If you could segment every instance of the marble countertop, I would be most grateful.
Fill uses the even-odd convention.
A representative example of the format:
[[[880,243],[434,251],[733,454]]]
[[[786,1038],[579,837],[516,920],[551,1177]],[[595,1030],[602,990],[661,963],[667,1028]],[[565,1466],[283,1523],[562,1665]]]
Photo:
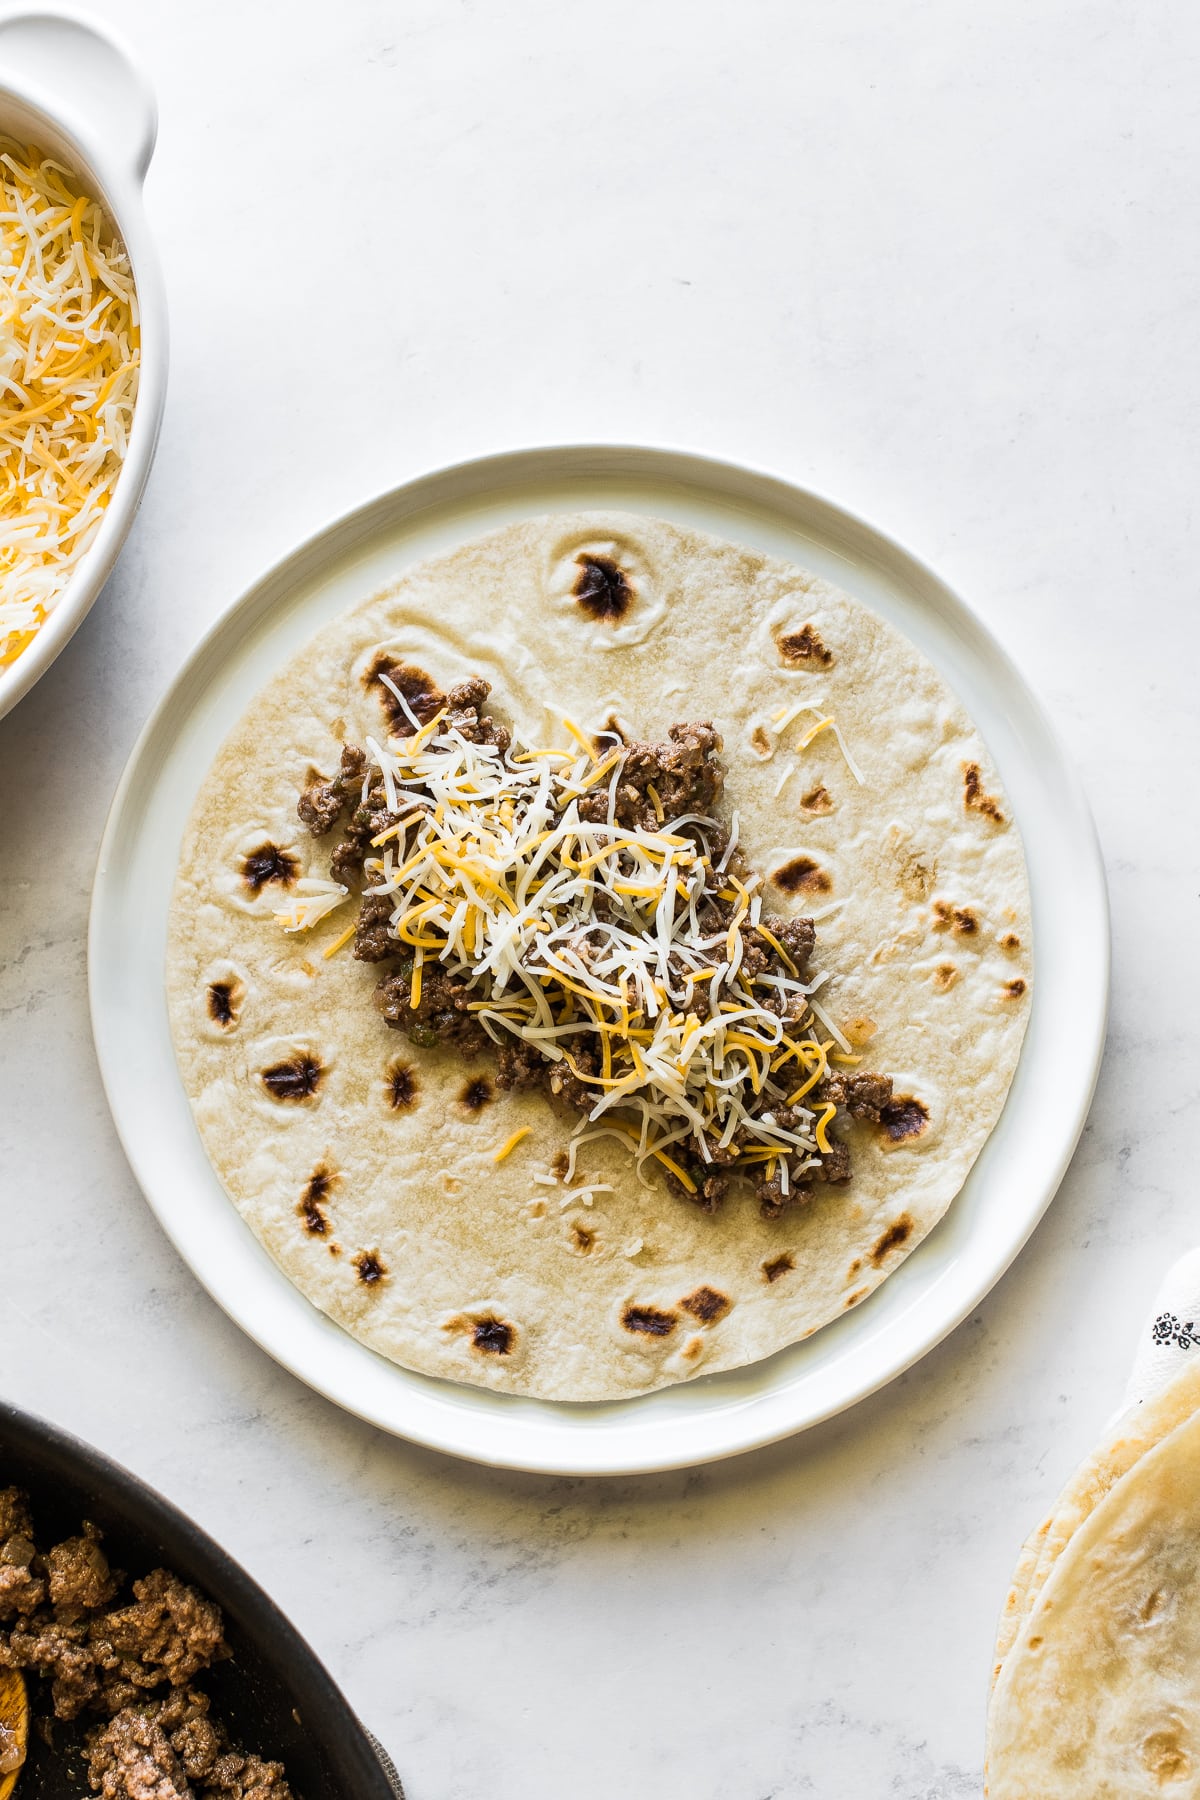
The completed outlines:
[[[3,1270],[0,1393],[87,1436],[162,1488],[222,1541],[291,1613],[398,1761],[412,1800],[594,1800],[635,1786],[665,1796],[947,1799],[977,1795],[993,1626],[1018,1545],[1119,1398],[1136,1330],[1167,1262],[1196,1239],[1198,767],[1196,509],[1200,422],[1197,92],[1200,14],[1179,0],[1140,14],[1110,0],[925,0],[925,4],[598,0],[216,0],[202,9],[100,0],[92,8],[136,44],[159,90],[163,123],[147,190],[172,306],[173,372],[159,460],[117,576],[65,654],[0,729],[0,1212]],[[182,1267],[135,1188],[110,1123],[92,1052],[84,988],[89,876],[108,803],[137,730],[170,675],[216,614],[273,558],[361,497],[431,465],[515,444],[581,438],[669,442],[770,467],[828,493],[914,546],[975,604],[1041,692],[1086,780],[1106,851],[1114,911],[1115,978],[1109,1051],[1090,1125],[1055,1205],[1014,1268],[955,1336],[882,1394],[802,1439],[695,1473],[597,1483],[493,1474],[388,1440],[309,1393],[240,1335]]]

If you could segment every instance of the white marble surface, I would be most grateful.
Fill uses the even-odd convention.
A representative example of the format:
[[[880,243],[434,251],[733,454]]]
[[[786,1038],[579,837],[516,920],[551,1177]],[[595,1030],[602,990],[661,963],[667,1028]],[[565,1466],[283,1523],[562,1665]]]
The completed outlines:
[[[412,1800],[592,1800],[637,1788],[665,1796],[951,1799],[977,1794],[993,1621],[1018,1544],[1119,1396],[1136,1329],[1166,1262],[1200,1235],[1197,1204],[1197,569],[1200,13],[1180,0],[1139,11],[1110,0],[741,0],[212,0],[203,9],[96,0],[140,49],[162,98],[162,133],[148,188],[173,306],[174,364],[161,454],[119,574],[65,655],[0,730],[0,1392],[81,1432],[158,1484],[220,1538],[292,1613],[401,1764]],[[91,870],[105,811],[134,734],[170,674],[213,617],[271,558],[363,495],[431,464],[517,443],[583,436],[673,442],[770,466],[827,491],[916,547],[979,607],[1051,705],[1090,789],[1111,870],[1116,964],[1110,1049],[1091,1125],[1055,1206],[1010,1275],[951,1341],[881,1396],[803,1439],[704,1472],[596,1485],[489,1474],[387,1440],[312,1396],[239,1336],[179,1263],[135,1189],[110,1126],[89,1040],[84,938]]]

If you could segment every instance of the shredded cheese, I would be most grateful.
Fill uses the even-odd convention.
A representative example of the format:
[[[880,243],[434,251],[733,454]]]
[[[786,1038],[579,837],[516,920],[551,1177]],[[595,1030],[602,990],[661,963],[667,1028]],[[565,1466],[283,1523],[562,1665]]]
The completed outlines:
[[[493,1154],[493,1160],[498,1163],[506,1159],[512,1151],[530,1132],[532,1128],[527,1125],[514,1131],[510,1136]]]
[[[308,931],[345,901],[349,890],[341,883],[306,877],[296,883],[294,893],[287,906],[274,912],[274,918],[286,932]]]
[[[355,935],[356,928],[355,924],[350,924],[343,933],[323,950],[322,954],[324,959],[329,959],[346,945]]]
[[[818,723],[803,734],[796,744],[796,751],[802,751],[822,732],[827,729],[831,730],[836,739],[844,760],[855,782],[860,786],[864,784],[864,775],[850,752],[840,727],[832,716],[819,715],[818,707],[806,705],[798,709],[818,714]]]
[[[761,923],[760,880],[731,861],[737,830],[703,814],[667,819],[656,793],[654,829],[630,828],[588,796],[608,773],[616,784],[625,749],[600,756],[571,720],[562,724],[580,748],[574,756],[515,741],[506,752],[464,736],[443,714],[403,736],[365,742],[392,812],[405,816],[373,839],[384,855],[367,860],[365,893],[390,901],[389,932],[411,951],[408,1006],[420,1008],[424,963],[431,959],[476,992],[468,1008],[497,1045],[512,1035],[534,1046],[552,1067],[550,1087],[573,1080],[591,1100],[572,1138],[570,1156],[589,1137],[614,1133],[632,1149],[639,1175],[656,1162],[692,1194],[698,1191],[697,1167],[730,1152],[740,1165],[806,1168],[823,1148],[814,1113],[798,1103],[828,1071],[827,1049],[812,1037],[816,980],[805,981],[780,939]],[[787,973],[746,971],[747,933],[759,930]],[[345,891],[327,882],[336,893],[296,900],[281,921],[290,930],[300,906],[337,906]],[[502,1161],[529,1128],[522,1128],[493,1154]],[[718,900],[725,908],[714,931],[711,908]]]
[[[128,257],[94,199],[77,191],[72,174],[57,162],[0,137],[0,669],[15,660],[45,622],[100,528],[125,457],[137,391],[140,355],[139,313]]]
[[[818,735],[835,724],[834,717],[830,715],[818,719],[816,723],[803,732],[797,741],[795,747],[797,751],[801,751],[808,747]]]
[[[819,703],[813,699],[805,699],[779,710],[773,716],[771,728],[777,739],[802,712],[812,714],[817,722],[801,734],[794,747],[797,753],[802,752],[825,730],[832,730],[848,769],[858,786],[864,785],[863,773],[851,753],[835,717],[823,713]]]

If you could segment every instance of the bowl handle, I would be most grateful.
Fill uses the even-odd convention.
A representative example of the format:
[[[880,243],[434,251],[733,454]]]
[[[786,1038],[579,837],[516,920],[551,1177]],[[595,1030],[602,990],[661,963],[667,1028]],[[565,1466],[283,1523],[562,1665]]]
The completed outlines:
[[[150,161],[157,135],[157,107],[152,88],[132,58],[113,38],[82,17],[67,11],[39,9],[0,15],[0,78],[10,72],[27,77],[43,92],[62,101],[138,182],[143,178]]]

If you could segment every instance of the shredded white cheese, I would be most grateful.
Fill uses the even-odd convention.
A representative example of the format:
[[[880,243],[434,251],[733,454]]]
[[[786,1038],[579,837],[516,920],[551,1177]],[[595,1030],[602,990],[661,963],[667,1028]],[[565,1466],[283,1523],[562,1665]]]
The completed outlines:
[[[349,890],[340,883],[307,876],[296,882],[292,897],[285,908],[275,911],[274,918],[288,932],[307,931],[341,905]]]
[[[103,521],[126,453],[137,390],[140,350],[138,307],[129,261],[96,201],[79,191],[68,169],[0,137],[0,668],[17,658],[52,610]]]

